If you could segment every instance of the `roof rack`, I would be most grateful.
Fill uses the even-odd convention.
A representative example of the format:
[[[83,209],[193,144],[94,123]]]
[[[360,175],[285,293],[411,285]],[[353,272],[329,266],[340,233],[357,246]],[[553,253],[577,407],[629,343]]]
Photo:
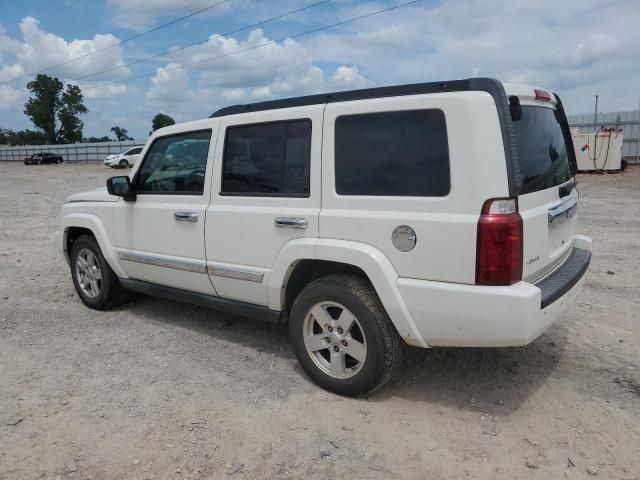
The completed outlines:
[[[354,90],[295,97],[285,99],[230,106],[218,110],[209,117],[212,118],[244,113],[328,103],[377,98],[457,91],[480,90],[486,91],[494,95],[500,92],[504,95],[504,90],[501,83],[497,80],[489,78],[473,78],[469,79],[401,85]]]

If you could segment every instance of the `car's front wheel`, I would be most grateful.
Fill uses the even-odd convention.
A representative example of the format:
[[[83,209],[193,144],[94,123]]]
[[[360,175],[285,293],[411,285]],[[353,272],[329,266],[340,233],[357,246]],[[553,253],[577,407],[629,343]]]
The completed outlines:
[[[402,347],[402,341],[390,320],[375,291],[367,280],[353,275],[331,275],[314,281],[303,290],[295,301],[290,314],[290,336],[297,356],[306,373],[323,388],[342,395],[355,396],[370,392],[385,384],[400,366]]]
[[[105,260],[95,239],[89,235],[83,235],[74,241],[70,259],[72,277],[75,288],[82,302],[89,307],[98,310],[105,310],[119,306],[127,300],[129,294],[121,285],[118,278]]]

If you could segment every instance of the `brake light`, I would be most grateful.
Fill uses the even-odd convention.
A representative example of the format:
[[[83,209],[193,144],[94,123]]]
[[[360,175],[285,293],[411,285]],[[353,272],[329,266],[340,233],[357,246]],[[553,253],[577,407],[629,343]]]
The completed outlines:
[[[476,266],[476,284],[483,285],[512,285],[522,279],[523,256],[523,235],[522,218],[518,211],[518,203],[516,198],[499,198],[487,200],[483,205],[477,229]]]
[[[534,89],[535,96],[535,100],[546,101],[548,102],[551,101],[551,94],[548,92],[544,90],[540,89]]]

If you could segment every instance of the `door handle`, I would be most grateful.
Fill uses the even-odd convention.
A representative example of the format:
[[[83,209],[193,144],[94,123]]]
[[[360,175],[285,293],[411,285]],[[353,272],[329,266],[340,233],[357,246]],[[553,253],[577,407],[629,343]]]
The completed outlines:
[[[298,217],[276,217],[274,221],[276,227],[285,228],[302,229],[306,229],[308,225],[308,222],[306,218]]]
[[[194,223],[198,221],[198,214],[194,212],[175,212],[174,215],[174,219],[177,221],[181,221],[190,222]]]

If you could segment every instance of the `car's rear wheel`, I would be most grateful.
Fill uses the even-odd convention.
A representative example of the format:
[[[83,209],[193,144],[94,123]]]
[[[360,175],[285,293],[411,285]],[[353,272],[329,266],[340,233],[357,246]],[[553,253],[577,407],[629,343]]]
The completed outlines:
[[[122,168],[127,168],[129,165],[128,161],[125,159],[123,159],[119,161],[119,166]]]
[[[396,371],[401,361],[402,343],[384,308],[370,283],[361,277],[350,275],[331,275],[314,281],[303,290],[295,301],[290,314],[290,333],[295,352],[304,369],[314,382],[326,389],[342,395],[355,396],[370,392],[385,384]]]
[[[128,293],[121,285],[118,278],[105,260],[95,239],[89,235],[81,235],[73,244],[70,260],[72,277],[75,288],[82,302],[89,307],[98,310],[105,310],[119,306],[128,299]]]

